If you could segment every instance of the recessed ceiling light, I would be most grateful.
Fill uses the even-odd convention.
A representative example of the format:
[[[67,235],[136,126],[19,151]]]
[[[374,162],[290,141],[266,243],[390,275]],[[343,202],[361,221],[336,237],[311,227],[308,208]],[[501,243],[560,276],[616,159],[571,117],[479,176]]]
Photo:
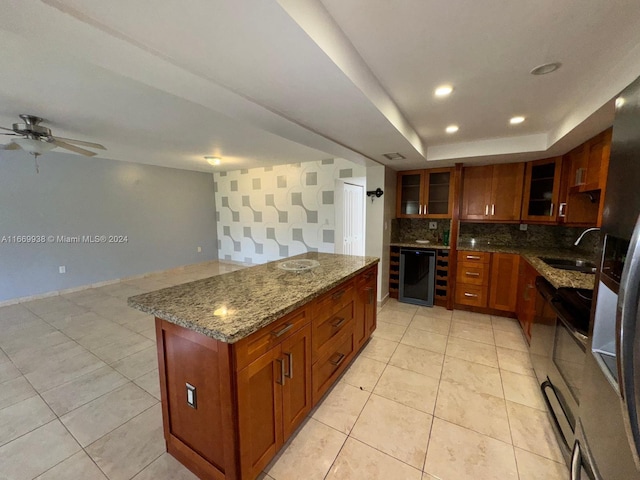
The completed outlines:
[[[446,127],[445,131],[450,134],[455,133],[459,130],[459,127],[456,125],[450,125]]]
[[[625,99],[622,97],[618,97],[615,101],[615,107],[618,108],[622,107],[625,103]]]
[[[559,62],[552,62],[554,63],[549,63],[538,66],[531,70],[531,75],[543,75],[551,73],[559,69],[562,64]]]
[[[434,93],[436,97],[445,97],[451,94],[453,90],[453,87],[449,85],[442,85],[436,88]]]
[[[210,165],[215,166],[220,165],[221,161],[220,157],[206,156],[204,157]]]
[[[522,123],[525,121],[525,117],[523,116],[515,116],[510,119],[510,124],[514,124],[513,125]]]

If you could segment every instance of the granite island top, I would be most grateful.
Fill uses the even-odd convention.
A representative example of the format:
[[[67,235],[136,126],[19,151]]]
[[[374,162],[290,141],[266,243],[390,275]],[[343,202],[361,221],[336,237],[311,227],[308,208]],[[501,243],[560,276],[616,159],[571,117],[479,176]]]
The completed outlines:
[[[518,254],[525,258],[538,272],[542,276],[556,288],[566,287],[587,289],[592,290],[595,285],[595,274],[584,273],[568,270],[559,269],[551,267],[541,260],[540,257],[560,258],[574,260],[582,259],[589,260],[594,260],[579,251],[568,249],[538,249],[527,247],[522,247],[504,246],[488,244],[478,244],[474,245],[466,244],[458,244],[458,250],[469,251]]]
[[[378,262],[379,258],[322,253],[306,253],[300,255],[248,268],[135,296],[128,299],[129,306],[218,340],[228,343],[234,343],[287,314]],[[316,260],[321,264],[310,271],[299,273],[279,269],[278,264],[294,259],[307,259]]]

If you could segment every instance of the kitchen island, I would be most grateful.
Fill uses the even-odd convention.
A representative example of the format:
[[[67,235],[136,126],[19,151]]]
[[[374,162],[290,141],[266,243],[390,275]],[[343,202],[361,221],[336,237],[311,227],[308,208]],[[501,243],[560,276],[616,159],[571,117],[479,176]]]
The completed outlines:
[[[300,273],[281,269],[282,260],[129,298],[129,305],[155,316],[165,441],[169,452],[202,479],[255,479],[331,386],[366,342],[376,326],[377,258],[315,253],[308,253],[285,260],[308,260],[319,262],[317,267]]]

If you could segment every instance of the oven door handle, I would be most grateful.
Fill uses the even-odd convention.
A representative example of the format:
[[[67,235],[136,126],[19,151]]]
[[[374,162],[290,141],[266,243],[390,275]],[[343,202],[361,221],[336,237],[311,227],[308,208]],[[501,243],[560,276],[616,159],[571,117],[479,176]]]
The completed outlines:
[[[558,437],[563,439],[563,442],[559,442],[559,445],[566,459],[571,454],[568,443],[564,437],[559,421],[549,399],[546,390],[548,387],[553,392],[562,410],[564,415],[568,418],[567,414],[563,405],[558,396],[555,386],[548,380],[545,380],[540,386],[543,398],[547,406],[547,410],[551,415],[556,433]],[[570,427],[574,432],[573,426],[568,422]]]

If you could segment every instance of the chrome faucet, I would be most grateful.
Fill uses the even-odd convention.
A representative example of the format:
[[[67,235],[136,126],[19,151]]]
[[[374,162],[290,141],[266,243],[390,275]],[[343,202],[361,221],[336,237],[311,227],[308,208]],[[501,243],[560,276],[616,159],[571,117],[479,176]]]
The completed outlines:
[[[598,231],[601,229],[598,227],[591,227],[593,228],[589,228],[583,231],[574,243],[574,246],[578,246],[581,241],[586,234],[593,231]]]

